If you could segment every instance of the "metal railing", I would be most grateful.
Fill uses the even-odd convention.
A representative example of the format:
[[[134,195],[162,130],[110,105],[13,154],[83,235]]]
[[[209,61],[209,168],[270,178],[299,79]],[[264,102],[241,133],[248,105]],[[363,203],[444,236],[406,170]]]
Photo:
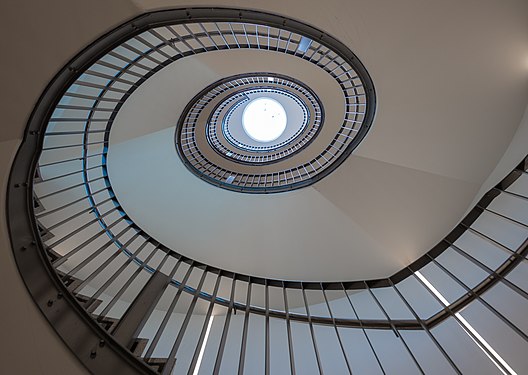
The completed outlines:
[[[37,105],[11,173],[8,191],[9,230],[17,264],[34,300],[70,347],[93,373],[227,373],[328,373],[522,373],[527,367],[525,355],[528,340],[525,316],[528,297],[526,274],[528,244],[528,158],[485,195],[454,230],[430,252],[396,274],[385,279],[332,282],[308,282],[268,279],[233,272],[195,261],[160,243],[136,225],[126,214],[113,191],[106,170],[109,131],[113,120],[127,97],[154,72],[178,58],[196,53],[196,49],[228,48],[232,43],[256,45],[260,48],[283,48],[297,55],[301,39],[279,32],[277,45],[269,44],[272,26],[283,23],[300,29],[307,26],[275,16],[254,12],[219,9],[190,9],[155,13],[135,19],[92,46],[61,72]],[[314,42],[303,55],[313,57],[325,47]],[[189,18],[198,23],[167,26],[170,21]],[[89,57],[91,51],[108,51],[103,56]],[[232,40],[228,38],[218,30],[232,30]],[[160,32],[166,29],[171,39]]]

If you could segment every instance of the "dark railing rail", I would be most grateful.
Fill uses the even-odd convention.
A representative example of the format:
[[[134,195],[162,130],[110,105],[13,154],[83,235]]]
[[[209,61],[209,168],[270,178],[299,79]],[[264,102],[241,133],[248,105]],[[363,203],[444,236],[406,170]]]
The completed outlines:
[[[70,62],[47,87],[32,115],[22,144],[13,165],[8,188],[8,226],[17,265],[34,300],[63,339],[93,373],[193,373],[199,369],[204,373],[262,372],[267,373],[358,373],[358,368],[370,368],[369,373],[388,373],[392,362],[403,373],[428,373],[431,357],[445,364],[445,371],[464,373],[465,360],[451,350],[440,330],[445,328],[471,337],[470,343],[489,359],[488,369],[511,375],[522,369],[525,359],[509,356],[506,349],[498,350],[472,326],[472,308],[501,322],[522,345],[528,344],[527,325],[496,300],[493,290],[501,288],[510,291],[508,303],[521,306],[528,300],[527,284],[512,275],[528,263],[528,157],[480,200],[464,219],[432,250],[396,274],[384,279],[313,282],[270,279],[226,271],[194,260],[164,246],[132,222],[118,202],[107,175],[106,160],[110,128],[123,102],[150,76],[172,62],[189,55],[220,48],[269,46],[320,63],[339,60],[323,47],[340,43],[312,27],[279,16],[243,10],[194,8],[150,13],[132,20],[95,42]],[[397,362],[379,341],[381,333],[399,351],[401,358]],[[296,34],[310,36],[314,42],[301,54]],[[418,349],[409,332],[423,333],[418,345],[432,345],[429,355]],[[362,342],[365,357],[355,357],[351,339]],[[271,28],[278,29],[277,45],[269,45]],[[337,67],[331,69],[336,78],[347,74]]]

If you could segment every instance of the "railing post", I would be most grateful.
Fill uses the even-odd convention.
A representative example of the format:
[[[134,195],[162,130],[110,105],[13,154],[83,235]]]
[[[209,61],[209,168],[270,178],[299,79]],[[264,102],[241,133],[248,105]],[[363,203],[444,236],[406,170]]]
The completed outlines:
[[[139,330],[145,320],[149,318],[149,313],[159,300],[170,281],[170,277],[158,271],[152,276],[132,303],[127,310],[113,331],[113,335],[116,340],[124,346],[129,347],[133,340],[139,334]]]

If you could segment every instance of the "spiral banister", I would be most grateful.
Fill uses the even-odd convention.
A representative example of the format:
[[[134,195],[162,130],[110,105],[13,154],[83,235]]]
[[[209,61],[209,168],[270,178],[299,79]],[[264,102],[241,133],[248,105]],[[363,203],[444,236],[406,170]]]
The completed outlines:
[[[467,215],[435,248],[391,277],[373,280],[346,280],[339,282],[313,282],[271,279],[236,273],[191,259],[157,241],[132,221],[120,204],[109,180],[106,164],[112,123],[124,102],[149,77],[180,58],[217,49],[244,48],[271,48],[297,57],[304,36],[314,41],[299,58],[337,61],[341,56],[332,56],[331,48],[340,48],[339,42],[313,27],[282,17],[260,12],[233,9],[191,8],[149,13],[134,19],[99,39],[73,59],[48,86],[34,110],[11,172],[8,190],[8,221],[13,251],[21,274],[37,305],[73,352],[94,373],[252,373],[363,373],[367,367],[371,373],[470,373],[467,364],[453,348],[449,336],[461,341],[464,336],[474,355],[485,360],[484,369],[508,374],[521,373],[526,360],[494,345],[492,336],[483,337],[473,325],[475,311],[502,326],[519,346],[528,344],[528,327],[518,313],[512,313],[500,296],[507,294],[509,304],[522,306],[528,299],[526,272],[528,248],[528,157],[483,197]],[[307,180],[301,176],[288,182],[286,189],[301,187]],[[191,168],[212,184],[208,169]],[[335,168],[352,151],[353,147],[342,150]],[[348,70],[331,72],[337,77],[346,77]],[[367,105],[362,117],[374,116]],[[311,184],[331,172],[325,169]],[[356,141],[365,136],[369,123]],[[191,29],[189,25],[199,25],[202,30]],[[372,89],[367,82],[364,93]],[[163,35],[172,32],[172,40]]]

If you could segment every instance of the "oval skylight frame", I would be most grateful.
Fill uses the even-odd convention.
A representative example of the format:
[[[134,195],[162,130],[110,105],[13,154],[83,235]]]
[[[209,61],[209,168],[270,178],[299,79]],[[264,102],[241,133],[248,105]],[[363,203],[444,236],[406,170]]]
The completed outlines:
[[[205,92],[200,93],[189,103],[178,123],[175,138],[178,153],[187,168],[201,179],[222,188],[245,193],[271,193],[287,191],[309,186],[330,174],[349,156],[367,134],[373,122],[376,104],[376,97],[373,83],[366,69],[350,49],[332,37],[306,25],[300,26],[295,22],[268,23],[270,22],[241,23],[234,20],[228,26],[218,23],[209,28],[205,24],[201,24],[200,28],[207,31],[207,35],[223,40],[224,46],[216,46],[217,49],[237,50],[247,48],[276,54],[283,53],[309,62],[326,72],[342,91],[344,100],[343,119],[339,129],[328,144],[318,155],[286,169],[274,170],[269,168],[261,169],[262,163],[257,163],[243,156],[233,160],[244,165],[239,168],[232,165],[227,166],[208,156],[208,152],[199,149],[194,141],[186,142],[180,139],[182,126],[186,134],[194,125],[196,114],[212,110],[197,102],[204,99]],[[245,166],[254,164],[254,171],[248,170]],[[225,157],[231,157],[232,153],[228,151],[223,153]],[[274,82],[273,78],[265,77],[266,82]]]

